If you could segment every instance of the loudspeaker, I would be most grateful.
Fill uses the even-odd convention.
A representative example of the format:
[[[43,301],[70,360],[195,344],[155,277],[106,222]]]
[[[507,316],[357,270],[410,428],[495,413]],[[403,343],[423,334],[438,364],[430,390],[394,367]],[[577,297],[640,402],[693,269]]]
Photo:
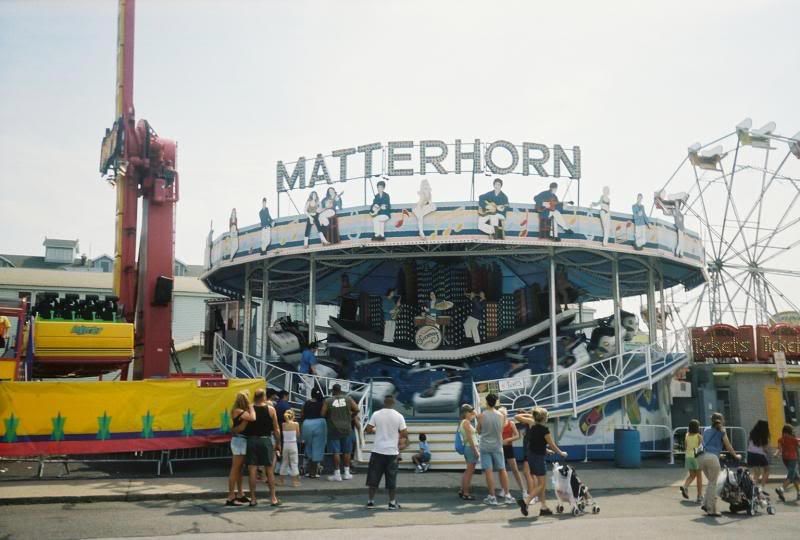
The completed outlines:
[[[153,305],[162,306],[170,305],[169,304],[172,298],[173,284],[173,279],[165,276],[159,276],[156,281],[156,282],[153,300]]]

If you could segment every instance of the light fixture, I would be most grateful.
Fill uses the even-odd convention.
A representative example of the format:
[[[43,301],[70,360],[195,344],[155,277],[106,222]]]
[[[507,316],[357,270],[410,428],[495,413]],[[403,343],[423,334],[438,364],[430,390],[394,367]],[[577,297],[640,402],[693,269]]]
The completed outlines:
[[[714,170],[721,171],[720,164],[721,159],[725,157],[727,153],[723,151],[723,147],[719,145],[712,148],[701,151],[701,147],[700,143],[695,143],[688,148],[688,154],[690,162],[695,166],[707,170]]]
[[[791,153],[800,160],[800,130],[792,137],[792,140],[788,142]]]
[[[743,145],[749,145],[758,148],[769,149],[773,149],[770,145],[771,136],[776,128],[775,122],[769,122],[760,128],[756,129],[752,129],[752,119],[746,118],[736,126],[736,132],[740,142]]]

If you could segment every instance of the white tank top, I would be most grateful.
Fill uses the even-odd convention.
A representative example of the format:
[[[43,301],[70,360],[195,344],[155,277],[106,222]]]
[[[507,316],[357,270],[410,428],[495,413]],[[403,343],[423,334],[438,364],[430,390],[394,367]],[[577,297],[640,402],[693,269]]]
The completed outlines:
[[[297,440],[297,432],[294,430],[289,431],[287,430],[283,430],[283,441],[284,445],[289,444],[296,444]]]

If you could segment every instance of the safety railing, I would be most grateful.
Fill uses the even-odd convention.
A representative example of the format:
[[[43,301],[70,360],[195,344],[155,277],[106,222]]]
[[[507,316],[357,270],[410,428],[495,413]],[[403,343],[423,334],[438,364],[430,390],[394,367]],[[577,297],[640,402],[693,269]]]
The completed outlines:
[[[725,431],[728,438],[735,451],[743,456],[746,454],[748,436],[746,431],[743,427],[737,426],[725,426]],[[673,430],[671,442],[671,447],[670,464],[674,464],[676,455],[685,455],[685,437],[688,431],[688,427],[680,427]],[[705,425],[699,428],[701,434],[706,427]]]
[[[606,358],[599,359],[585,365],[556,372],[475,382],[475,393],[492,392],[498,395],[500,404],[506,407],[510,413],[536,406],[546,407],[552,416],[575,415],[598,404],[646,387],[651,388],[654,383],[670,374],[689,359],[684,353],[666,353],[659,350],[657,345],[645,345],[636,349]]]
[[[361,396],[358,402],[359,416],[357,435],[356,456],[358,462],[366,462],[365,450],[366,444],[366,428],[372,413],[373,388],[371,380],[366,390]]]
[[[670,456],[670,463],[672,463],[672,432],[670,427],[666,425],[646,424],[620,424],[615,426],[610,430],[603,431],[598,442],[597,432],[593,437],[590,445],[588,436],[584,448],[584,463],[588,463],[590,453],[598,454],[602,453],[605,457],[614,452],[614,431],[618,429],[637,429],[640,433],[640,450],[643,455],[652,455],[665,454]]]

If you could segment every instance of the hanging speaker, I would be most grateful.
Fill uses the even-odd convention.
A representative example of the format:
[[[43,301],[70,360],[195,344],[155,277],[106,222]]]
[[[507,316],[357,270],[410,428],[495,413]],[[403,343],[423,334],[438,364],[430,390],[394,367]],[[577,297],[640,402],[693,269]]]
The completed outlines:
[[[153,305],[162,306],[166,306],[171,302],[173,289],[173,279],[165,276],[159,276],[156,281],[153,301]]]

